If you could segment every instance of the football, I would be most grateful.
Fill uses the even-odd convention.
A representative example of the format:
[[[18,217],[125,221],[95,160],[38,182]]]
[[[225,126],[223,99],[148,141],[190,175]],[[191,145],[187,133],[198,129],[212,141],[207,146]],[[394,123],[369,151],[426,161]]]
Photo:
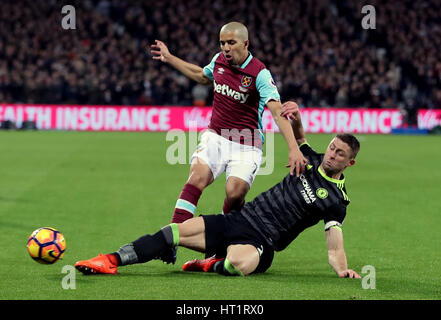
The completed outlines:
[[[40,263],[45,264],[52,264],[56,262],[63,257],[66,247],[65,240],[63,234],[57,230],[53,228],[49,227],[45,227],[35,230],[29,237],[27,243],[27,249],[32,259]]]

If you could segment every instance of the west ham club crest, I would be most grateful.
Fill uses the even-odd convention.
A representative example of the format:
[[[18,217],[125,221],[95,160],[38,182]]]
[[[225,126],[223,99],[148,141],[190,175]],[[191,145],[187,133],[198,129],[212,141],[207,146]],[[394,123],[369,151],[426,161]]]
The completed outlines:
[[[252,77],[248,76],[243,76],[241,80],[241,85],[246,88],[250,86],[252,83]]]

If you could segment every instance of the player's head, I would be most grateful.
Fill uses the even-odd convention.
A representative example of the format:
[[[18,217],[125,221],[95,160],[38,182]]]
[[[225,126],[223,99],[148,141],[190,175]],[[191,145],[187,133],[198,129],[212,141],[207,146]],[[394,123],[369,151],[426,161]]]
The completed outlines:
[[[356,137],[351,134],[341,133],[343,134],[338,134],[333,138],[328,146],[323,159],[322,163],[322,167],[327,174],[332,176],[340,173],[344,171],[344,169],[355,164],[355,158],[360,149],[360,144]]]
[[[238,65],[244,62],[248,55],[248,45],[249,47],[248,32],[246,26],[241,23],[237,22],[230,22],[223,26],[220,31],[220,46],[223,54],[226,59],[230,64],[234,65]]]

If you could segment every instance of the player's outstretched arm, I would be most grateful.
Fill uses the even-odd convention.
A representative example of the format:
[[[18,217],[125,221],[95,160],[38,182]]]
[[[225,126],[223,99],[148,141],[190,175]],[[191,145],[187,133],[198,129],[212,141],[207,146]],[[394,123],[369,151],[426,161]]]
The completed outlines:
[[[290,122],[285,118],[281,116],[282,108],[282,104],[278,101],[272,100],[267,103],[267,105],[271,112],[275,121],[278,126],[288,145],[289,151],[289,159],[290,175],[294,174],[294,170],[296,170],[296,176],[298,176],[305,171],[305,167],[308,161],[303,155],[298,146],[296,142]]]
[[[161,41],[155,39],[155,44],[151,44],[151,49],[150,51],[153,56],[153,60],[159,60],[170,65],[176,69],[189,78],[199,83],[204,85],[208,85],[213,82],[208,78],[207,78],[203,72],[203,68],[185,61],[175,56],[170,53],[167,46]]]
[[[348,269],[346,255],[344,250],[343,239],[343,235],[341,229],[336,227],[332,227],[326,231],[326,237],[328,252],[328,256],[329,262],[332,267],[339,277],[344,278],[361,278],[355,270]]]
[[[296,140],[299,146],[300,145],[308,140],[306,140],[306,138],[301,119],[300,109],[296,102],[291,101],[289,101],[284,103],[283,102],[281,116],[284,117],[288,118],[291,122],[291,123]]]

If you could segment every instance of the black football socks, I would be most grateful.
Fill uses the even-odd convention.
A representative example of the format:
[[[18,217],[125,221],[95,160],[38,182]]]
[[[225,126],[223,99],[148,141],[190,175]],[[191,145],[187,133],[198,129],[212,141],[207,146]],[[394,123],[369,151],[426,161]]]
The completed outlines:
[[[119,265],[121,266],[139,263],[144,263],[156,258],[160,257],[161,253],[168,249],[172,248],[179,245],[179,232],[177,223],[173,223],[166,226],[156,233],[152,235],[145,235],[130,243],[123,246],[113,254],[118,258]]]
[[[231,263],[227,258],[217,262],[213,265],[213,269],[216,273],[227,276],[243,276],[244,274],[232,264]]]

